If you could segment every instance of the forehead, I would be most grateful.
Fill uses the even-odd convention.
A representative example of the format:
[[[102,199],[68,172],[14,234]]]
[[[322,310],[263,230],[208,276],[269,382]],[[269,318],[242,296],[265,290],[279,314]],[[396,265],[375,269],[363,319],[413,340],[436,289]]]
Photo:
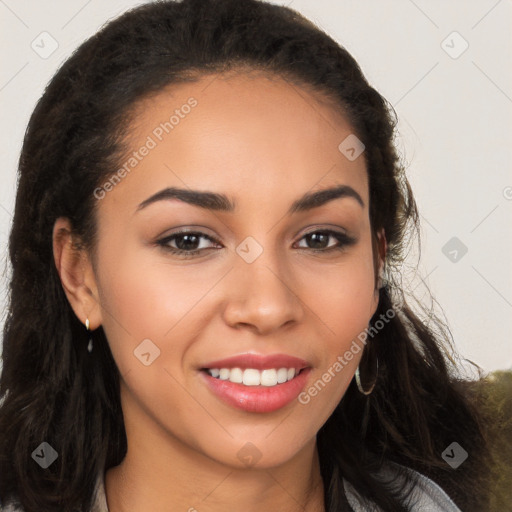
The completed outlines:
[[[347,137],[353,136],[353,129],[342,114],[340,109],[325,97],[309,88],[297,85],[283,78],[256,73],[238,73],[206,75],[193,82],[174,84],[138,104],[132,117],[126,140],[128,151],[122,160],[121,165],[131,161],[133,168],[126,167],[128,177],[108,195],[112,197],[124,190],[126,196],[148,195],[155,192],[157,187],[168,186],[187,187],[198,190],[220,190],[233,197],[247,195],[270,198],[277,194],[297,197],[306,191],[338,184],[347,184],[355,188],[367,203],[367,176],[364,156],[351,161],[340,151],[339,146]]]

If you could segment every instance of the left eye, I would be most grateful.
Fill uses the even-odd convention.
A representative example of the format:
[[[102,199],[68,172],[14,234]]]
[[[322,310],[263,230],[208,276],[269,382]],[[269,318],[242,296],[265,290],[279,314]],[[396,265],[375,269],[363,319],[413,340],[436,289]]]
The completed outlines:
[[[191,257],[198,255],[202,251],[213,248],[215,244],[220,245],[216,240],[205,234],[200,232],[179,232],[168,236],[158,241],[157,244],[173,254]],[[357,240],[343,233],[331,230],[318,230],[305,234],[298,242],[305,241],[308,246],[300,246],[301,249],[309,249],[314,252],[329,252],[333,250],[343,250],[346,246],[353,245]],[[327,243],[333,238],[338,243],[331,244]],[[206,245],[200,243],[203,239]],[[208,246],[208,242],[214,245]]]
[[[355,243],[356,240],[343,233],[330,230],[324,230],[322,231],[315,231],[307,234],[300,240],[305,240],[310,243],[313,243],[314,247],[305,247],[316,251],[321,251],[325,252],[336,249],[341,249],[345,246]],[[324,242],[329,241],[329,239],[333,239],[337,240],[337,244],[324,246]]]

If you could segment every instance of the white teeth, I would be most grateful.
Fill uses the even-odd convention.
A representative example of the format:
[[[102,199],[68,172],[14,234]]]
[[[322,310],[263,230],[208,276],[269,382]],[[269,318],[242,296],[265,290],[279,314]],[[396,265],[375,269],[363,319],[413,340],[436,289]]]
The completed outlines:
[[[288,370],[285,368],[280,368],[277,372],[277,382],[279,383],[283,383],[287,381],[289,379],[287,378]]]
[[[247,386],[255,386],[260,385],[261,377],[260,378],[260,373],[258,370],[254,369],[246,369],[243,374],[243,384]]]
[[[261,371],[256,369],[247,369],[243,370],[239,368],[215,368],[207,370],[210,375],[221,380],[228,380],[234,383],[242,383],[247,386],[263,386],[270,387],[284,383],[294,378],[298,371],[294,368],[265,369]]]
[[[239,368],[234,368],[232,369],[231,370],[229,380],[234,383],[242,383],[243,379],[243,373],[241,369]]]
[[[261,374],[261,385],[266,386],[274,386],[278,383],[277,376],[277,371],[274,369],[271,369],[267,370],[263,370]]]

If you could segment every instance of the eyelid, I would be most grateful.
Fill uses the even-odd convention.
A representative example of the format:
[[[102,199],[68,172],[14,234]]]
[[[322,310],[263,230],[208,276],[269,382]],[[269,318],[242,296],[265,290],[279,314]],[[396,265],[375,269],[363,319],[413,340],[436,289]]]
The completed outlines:
[[[341,227],[327,224],[328,225],[322,224],[324,225],[316,225],[308,227],[306,231],[301,234],[297,235],[301,238],[305,236],[319,231],[324,232],[333,232],[344,235],[348,236],[347,230]]]
[[[167,229],[157,236],[155,237],[157,240],[170,237],[171,236],[179,234],[186,233],[200,234],[214,239],[216,235],[210,234],[210,229],[204,226],[198,225],[185,225],[187,226]]]

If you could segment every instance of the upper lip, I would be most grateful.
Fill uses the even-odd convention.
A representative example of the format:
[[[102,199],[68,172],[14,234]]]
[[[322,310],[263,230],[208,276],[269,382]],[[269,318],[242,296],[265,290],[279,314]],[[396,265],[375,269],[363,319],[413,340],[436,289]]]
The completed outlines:
[[[223,359],[212,361],[202,366],[203,369],[224,368],[236,368],[247,369],[249,368],[261,370],[270,369],[289,368],[302,369],[311,366],[308,362],[300,358],[284,354],[278,354],[264,355],[253,353],[247,353]]]

